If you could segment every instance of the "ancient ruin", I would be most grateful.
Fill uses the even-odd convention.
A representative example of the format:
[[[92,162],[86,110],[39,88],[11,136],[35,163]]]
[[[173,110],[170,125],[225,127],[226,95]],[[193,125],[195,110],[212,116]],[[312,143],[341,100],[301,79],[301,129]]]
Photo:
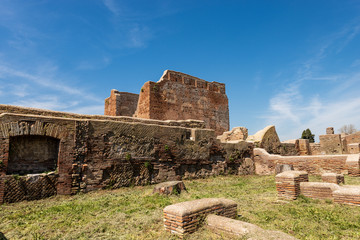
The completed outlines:
[[[195,178],[228,173],[237,174],[254,174],[252,143],[221,143],[216,140],[215,130],[207,129],[203,121],[192,120],[174,121],[164,121],[120,116],[120,117],[75,114],[19,107],[4,105],[0,105],[0,203],[39,199],[58,194],[74,194],[78,192],[86,192],[103,188],[115,188],[132,185],[138,185],[190,178]]]
[[[167,120],[180,120],[195,119],[204,121],[206,128],[214,129],[217,135],[229,130],[229,116],[228,99],[225,92],[225,84],[216,82],[210,82],[182,73],[169,70],[166,70],[158,82],[146,82],[142,87],[139,95],[130,93],[119,92],[116,90],[111,90],[111,96],[105,100],[105,115],[116,116],[131,116],[148,119]]]
[[[326,182],[309,182],[308,178],[308,174],[304,171],[286,171],[275,176],[276,182],[276,188],[278,193],[278,197],[282,199],[293,200],[297,199],[301,194],[306,197],[316,199],[332,200],[336,203],[351,205],[360,206],[360,186],[354,185],[338,185],[345,182],[341,181],[342,176],[337,174],[324,174],[322,179],[325,179]],[[328,182],[330,176],[330,181],[334,181],[333,177],[335,176],[336,183],[332,182]]]
[[[283,171],[287,168],[319,175],[330,172],[338,175],[326,177],[331,181],[339,181],[339,174],[360,176],[360,162],[359,158],[360,132],[350,135],[334,134],[333,128],[328,128],[325,135],[320,135],[320,143],[310,145],[307,139],[298,139],[281,142],[276,132],[275,126],[268,126],[253,135],[249,135],[246,127],[236,127],[229,131],[229,109],[224,83],[210,82],[182,73],[166,70],[158,82],[146,82],[140,91],[140,95],[112,90],[110,97],[105,100],[105,115],[85,115],[5,105],[0,105],[0,203],[7,203],[45,198],[57,194],[72,194],[106,188],[116,188],[133,185],[141,185],[226,174],[255,174],[265,175]]]

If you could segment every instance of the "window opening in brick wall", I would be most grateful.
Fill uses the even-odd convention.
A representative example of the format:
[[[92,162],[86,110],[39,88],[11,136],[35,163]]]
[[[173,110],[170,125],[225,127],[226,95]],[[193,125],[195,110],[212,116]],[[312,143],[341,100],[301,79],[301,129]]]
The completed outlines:
[[[45,136],[26,136],[22,136],[10,137],[9,158],[7,170],[7,174],[17,174],[22,175],[40,173],[52,171],[55,171],[57,167],[58,154],[59,150],[59,139],[54,138]]]

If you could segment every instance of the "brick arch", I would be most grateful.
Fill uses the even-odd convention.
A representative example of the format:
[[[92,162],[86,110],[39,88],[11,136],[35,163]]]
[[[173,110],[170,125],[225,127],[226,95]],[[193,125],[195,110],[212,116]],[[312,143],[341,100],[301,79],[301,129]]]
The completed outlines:
[[[68,128],[51,122],[42,121],[36,120],[37,121],[27,120],[22,120],[20,121],[4,123],[0,124],[0,178],[6,177],[9,158],[10,138],[20,136],[42,136],[54,138],[59,140],[59,146],[57,162],[57,166],[59,177],[58,176],[57,193],[60,194],[71,194],[71,166],[73,161],[74,137],[71,133]],[[2,179],[0,179],[0,205],[3,201],[4,191],[4,183]]]
[[[46,136],[56,138],[60,140],[64,139],[67,135],[67,131],[60,126],[60,125],[38,121],[19,121],[17,122],[13,122],[0,124],[1,133],[1,137],[6,139],[7,138],[14,136],[31,135],[35,135]]]

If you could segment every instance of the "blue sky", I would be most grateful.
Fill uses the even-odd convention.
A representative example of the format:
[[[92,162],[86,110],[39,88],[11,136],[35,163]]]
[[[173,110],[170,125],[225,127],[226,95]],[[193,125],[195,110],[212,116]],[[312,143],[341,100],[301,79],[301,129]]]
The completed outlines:
[[[309,1],[305,0],[263,1],[161,0],[128,0],[63,0],[59,1],[41,0],[0,0],[0,103],[88,114],[103,114],[104,99],[109,96],[111,89],[139,93],[144,82],[158,80],[166,69],[183,72],[210,81],[224,82],[229,99],[231,127],[246,126],[252,134],[270,124],[275,124],[281,140],[299,138],[303,129],[310,128],[315,135],[325,134],[326,127],[333,126],[336,130],[345,124],[353,124],[360,129],[360,2],[343,0]]]

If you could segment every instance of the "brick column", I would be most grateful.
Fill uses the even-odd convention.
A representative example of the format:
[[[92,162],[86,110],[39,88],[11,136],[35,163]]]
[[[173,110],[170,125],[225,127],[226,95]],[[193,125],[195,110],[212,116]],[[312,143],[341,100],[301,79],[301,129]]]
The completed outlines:
[[[300,182],[308,182],[308,174],[304,171],[286,171],[284,172],[279,174],[275,176],[276,182],[276,188],[278,193],[278,197],[280,198],[294,200],[300,195]]]

